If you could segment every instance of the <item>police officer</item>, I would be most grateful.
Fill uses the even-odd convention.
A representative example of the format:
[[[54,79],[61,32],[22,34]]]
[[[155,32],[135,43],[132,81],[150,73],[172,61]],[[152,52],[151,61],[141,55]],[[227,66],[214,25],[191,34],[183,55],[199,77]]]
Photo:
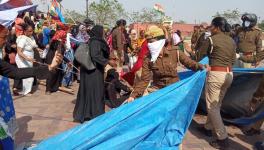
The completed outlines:
[[[217,17],[212,20],[211,27],[211,32],[212,36],[208,38],[208,47],[206,48],[209,58],[210,71],[208,73],[205,89],[205,93],[207,109],[207,120],[205,125],[202,131],[207,135],[210,133],[214,132],[217,138],[217,140],[210,142],[210,145],[217,149],[226,149],[229,145],[228,135],[225,126],[224,126],[220,112],[222,101],[228,88],[229,88],[233,80],[232,66],[234,65],[236,55],[235,54],[236,46],[232,38],[224,33],[228,30],[228,25],[226,19],[222,17]]]
[[[254,14],[249,14],[247,13],[241,16],[243,17],[241,18],[243,22],[242,27],[238,32],[238,51],[240,54],[240,56],[237,56],[240,61],[239,63],[241,68],[252,68],[256,67],[258,61],[259,62],[262,58],[263,60],[262,41],[262,34],[261,30],[256,27],[257,23],[257,16]]]
[[[166,36],[164,32],[160,27],[156,26],[151,26],[146,33],[147,37],[148,47],[150,54],[144,58],[142,70],[141,80],[135,84],[134,89],[130,97],[127,101],[131,102],[136,98],[141,97],[144,93],[145,89],[148,88],[148,92],[152,92],[165,87],[178,81],[179,81],[179,77],[177,73],[177,68],[179,61],[185,66],[195,71],[204,69],[204,66],[192,60],[188,57],[182,52],[174,46],[167,43],[165,38]],[[148,85],[151,80],[153,80],[152,84],[149,88]]]

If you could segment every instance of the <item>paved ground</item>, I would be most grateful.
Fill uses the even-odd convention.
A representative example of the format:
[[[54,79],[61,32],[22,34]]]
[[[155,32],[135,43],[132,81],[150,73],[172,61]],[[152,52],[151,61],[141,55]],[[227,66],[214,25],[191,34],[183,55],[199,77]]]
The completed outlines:
[[[14,102],[16,111],[17,119],[19,126],[19,130],[16,137],[16,144],[19,146],[27,146],[59,133],[77,125],[76,123],[72,122],[72,113],[76,96],[60,92],[50,95],[45,95],[45,89],[42,85],[38,91],[31,97],[14,97]],[[183,143],[183,150],[214,150],[208,143],[210,139],[200,134],[196,129],[197,126],[205,122],[206,116],[196,115],[186,136]],[[229,125],[228,130],[232,141],[232,145],[231,149],[236,150],[245,150],[252,149],[252,144],[260,140],[264,141],[264,134],[259,136],[251,137],[247,137],[242,134],[238,128]],[[75,84],[74,88],[77,92],[77,85]]]

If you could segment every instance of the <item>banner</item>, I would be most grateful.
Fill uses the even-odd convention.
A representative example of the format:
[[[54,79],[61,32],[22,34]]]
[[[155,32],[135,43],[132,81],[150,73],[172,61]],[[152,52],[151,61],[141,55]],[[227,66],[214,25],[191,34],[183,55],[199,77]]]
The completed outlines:
[[[12,9],[9,9],[4,11],[0,11],[0,24],[6,27],[10,26],[15,20],[19,13],[21,13],[27,11],[36,11],[36,9],[37,5],[28,5],[30,6],[25,6]]]
[[[0,11],[2,11],[15,8],[26,6],[31,5],[33,4],[31,0],[3,0],[2,2],[1,0],[0,7]]]

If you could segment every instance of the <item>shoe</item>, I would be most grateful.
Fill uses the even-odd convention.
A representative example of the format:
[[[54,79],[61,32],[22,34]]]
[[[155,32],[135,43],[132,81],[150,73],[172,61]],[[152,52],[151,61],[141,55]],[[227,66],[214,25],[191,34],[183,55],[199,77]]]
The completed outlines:
[[[256,150],[264,150],[264,142],[259,142],[255,143],[255,146]]]
[[[250,130],[242,131],[244,135],[248,136],[252,136],[259,135],[262,133],[260,132],[262,131],[258,130],[251,128]]]
[[[17,89],[15,88],[13,88],[13,95],[15,96],[19,96],[19,93]]]
[[[229,146],[229,139],[227,138],[223,140],[218,140],[212,141],[209,143],[213,148],[222,150],[226,150]]]
[[[51,92],[47,91],[49,92],[45,92],[46,95],[51,95]]]
[[[207,129],[204,127],[198,127],[197,130],[201,133],[209,137],[212,137],[212,131]]]

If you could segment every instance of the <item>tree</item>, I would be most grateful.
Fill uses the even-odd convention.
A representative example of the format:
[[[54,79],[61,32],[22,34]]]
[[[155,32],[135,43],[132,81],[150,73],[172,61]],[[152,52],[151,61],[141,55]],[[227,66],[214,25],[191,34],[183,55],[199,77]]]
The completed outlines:
[[[259,28],[263,30],[261,31],[264,31],[264,20],[262,20],[261,23],[258,24]]]
[[[76,23],[81,22],[86,18],[86,16],[74,10],[66,10],[65,14],[64,12],[65,19],[67,23],[74,23],[75,20]]]
[[[113,26],[118,19],[126,19],[127,17],[126,13],[121,3],[120,3],[116,0],[99,0],[99,2],[92,2],[89,7],[89,16],[93,21],[94,19],[95,23],[103,25],[108,25]]]
[[[179,20],[178,23],[183,24],[187,23],[183,20]]]
[[[161,23],[164,19],[166,17],[165,14],[158,11],[154,9],[144,8],[142,10],[138,12],[134,12],[131,14],[130,15],[131,17],[129,18],[131,22],[148,22],[157,23]]]
[[[217,12],[216,15],[212,16],[215,17],[223,17],[227,19],[227,20],[230,24],[241,23],[241,19],[239,18],[241,18],[241,14],[239,10],[237,9],[233,9],[235,10],[227,10],[222,13]]]

